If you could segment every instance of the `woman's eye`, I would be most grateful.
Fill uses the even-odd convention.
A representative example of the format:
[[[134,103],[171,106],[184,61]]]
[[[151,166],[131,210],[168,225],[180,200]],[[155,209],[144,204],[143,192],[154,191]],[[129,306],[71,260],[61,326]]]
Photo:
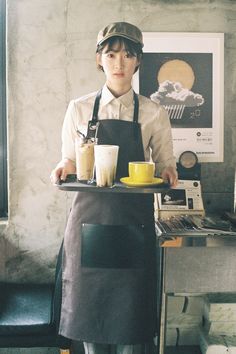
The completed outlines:
[[[109,58],[113,58],[114,57],[113,53],[107,53],[107,57]]]

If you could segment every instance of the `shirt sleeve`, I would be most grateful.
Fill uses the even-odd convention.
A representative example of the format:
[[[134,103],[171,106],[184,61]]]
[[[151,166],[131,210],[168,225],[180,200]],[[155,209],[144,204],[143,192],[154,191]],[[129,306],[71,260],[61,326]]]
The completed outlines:
[[[167,167],[171,167],[176,168],[176,162],[175,158],[173,154],[173,145],[172,138],[171,127],[168,115],[164,108],[160,106],[158,110],[157,109],[157,114],[156,121],[153,128],[153,133],[151,138],[150,145],[152,152],[152,159],[156,166],[156,174],[160,174]]]
[[[75,102],[72,100],[69,104],[65,117],[63,124],[62,131],[62,159],[67,158],[73,161],[75,161],[75,145],[74,147],[75,141],[76,136],[77,138],[76,125],[76,115],[77,117]]]

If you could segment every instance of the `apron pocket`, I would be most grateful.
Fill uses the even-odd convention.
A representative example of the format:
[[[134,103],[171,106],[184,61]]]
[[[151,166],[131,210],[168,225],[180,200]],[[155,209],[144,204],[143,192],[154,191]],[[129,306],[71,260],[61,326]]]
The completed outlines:
[[[82,224],[82,241],[81,260],[81,264],[83,267],[104,268],[143,268],[145,263],[145,230],[144,225],[111,225],[89,224]]]

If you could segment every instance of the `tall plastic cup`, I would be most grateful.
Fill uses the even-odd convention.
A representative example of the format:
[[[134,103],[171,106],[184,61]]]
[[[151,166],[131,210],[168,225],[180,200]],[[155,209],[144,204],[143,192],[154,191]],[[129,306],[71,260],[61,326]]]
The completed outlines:
[[[119,146],[113,145],[95,145],[94,150],[95,148],[95,162],[96,178],[96,182],[97,186],[101,187],[105,187],[105,186],[109,187],[113,185],[115,180],[116,174],[117,164],[118,158]]]

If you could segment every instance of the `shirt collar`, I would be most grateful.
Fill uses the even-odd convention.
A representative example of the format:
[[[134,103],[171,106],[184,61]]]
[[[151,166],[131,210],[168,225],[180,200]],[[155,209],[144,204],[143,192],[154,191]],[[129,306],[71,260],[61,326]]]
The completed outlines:
[[[133,104],[133,90],[132,88],[125,94],[117,98],[113,95],[106,85],[105,84],[102,90],[102,94],[101,101],[102,99],[102,104],[105,105],[109,104],[112,100],[116,100],[118,101],[127,108],[132,104]]]

